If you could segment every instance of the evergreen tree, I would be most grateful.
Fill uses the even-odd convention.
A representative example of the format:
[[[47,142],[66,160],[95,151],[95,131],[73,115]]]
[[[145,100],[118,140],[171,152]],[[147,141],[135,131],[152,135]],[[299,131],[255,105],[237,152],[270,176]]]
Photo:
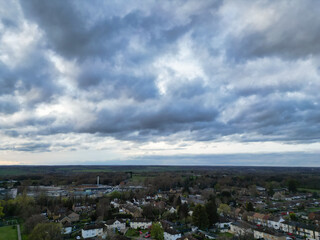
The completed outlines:
[[[246,210],[249,211],[254,211],[254,208],[252,202],[246,202]]]
[[[203,205],[199,204],[197,205],[196,205],[194,210],[193,213],[192,217],[193,223],[194,225],[201,229],[206,229],[209,225],[208,215],[207,214],[206,209]]]
[[[180,195],[175,199],[174,204],[174,206],[177,207],[181,205],[181,199]]]
[[[208,217],[209,225],[211,226],[213,224],[217,223],[219,220],[219,216],[217,212],[217,206],[215,201],[215,197],[214,196],[210,196],[210,197],[206,205],[205,204],[206,212]]]
[[[288,183],[288,190],[291,192],[296,192],[297,190],[297,186],[298,184],[296,180],[292,179],[290,179]]]
[[[178,210],[178,214],[181,220],[184,219],[184,220],[186,219],[188,215],[188,209],[189,211],[188,206],[185,202],[184,204],[181,205]]]

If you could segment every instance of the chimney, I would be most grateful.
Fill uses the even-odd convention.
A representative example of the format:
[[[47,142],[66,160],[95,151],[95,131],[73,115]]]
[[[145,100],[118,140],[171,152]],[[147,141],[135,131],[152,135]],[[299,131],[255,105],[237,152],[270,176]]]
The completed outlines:
[[[99,176],[97,176],[97,186],[99,186]]]

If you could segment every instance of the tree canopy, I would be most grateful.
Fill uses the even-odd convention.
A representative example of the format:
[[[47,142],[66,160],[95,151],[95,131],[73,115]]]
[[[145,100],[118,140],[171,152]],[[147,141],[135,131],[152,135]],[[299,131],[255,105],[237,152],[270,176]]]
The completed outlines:
[[[29,237],[30,240],[60,240],[62,239],[61,232],[61,228],[59,224],[53,223],[38,223],[31,233]]]
[[[192,217],[193,223],[194,225],[201,229],[206,229],[209,225],[208,215],[207,214],[206,209],[203,205],[199,204],[197,205],[196,205],[194,210],[193,213]]]
[[[151,229],[151,237],[154,239],[159,240],[163,240],[164,238],[164,232],[160,224],[161,223],[153,223]]]

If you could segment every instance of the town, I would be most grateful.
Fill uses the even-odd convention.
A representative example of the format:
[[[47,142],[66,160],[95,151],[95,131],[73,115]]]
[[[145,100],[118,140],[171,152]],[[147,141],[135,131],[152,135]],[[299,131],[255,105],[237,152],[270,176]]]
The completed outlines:
[[[253,239],[282,240],[297,239],[320,240],[320,193],[318,181],[320,169],[295,168],[287,170],[276,168],[227,168],[200,168],[184,167],[179,171],[179,167],[166,171],[169,167],[133,169],[132,171],[117,169],[118,172],[104,172],[99,168],[96,172],[88,166],[88,172],[69,174],[60,177],[60,181],[68,182],[72,178],[81,180],[59,185],[56,185],[47,175],[17,175],[13,178],[3,178],[0,183],[0,229],[9,229],[22,235],[22,239],[155,239],[163,240],[191,239]],[[57,176],[51,173],[51,177]]]

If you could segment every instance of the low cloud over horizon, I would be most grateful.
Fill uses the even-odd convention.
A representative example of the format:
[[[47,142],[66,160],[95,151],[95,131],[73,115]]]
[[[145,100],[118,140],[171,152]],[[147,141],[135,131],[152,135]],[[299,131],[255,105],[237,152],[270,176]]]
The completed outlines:
[[[320,17],[319,12],[320,2],[315,0],[297,1],[250,1],[246,0],[176,1],[69,1],[14,0],[0,2],[0,164],[114,164],[119,163],[150,164],[227,165],[320,166]]]

